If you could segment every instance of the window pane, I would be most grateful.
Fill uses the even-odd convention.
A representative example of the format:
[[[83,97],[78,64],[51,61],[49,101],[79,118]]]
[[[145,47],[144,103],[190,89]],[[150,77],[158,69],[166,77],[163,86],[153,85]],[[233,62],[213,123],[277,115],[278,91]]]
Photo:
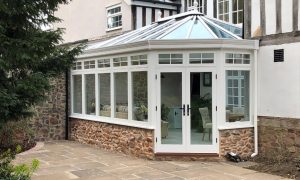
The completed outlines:
[[[147,76],[147,72],[145,71],[141,72],[132,72],[132,91],[133,97],[132,95],[133,101],[133,115],[132,113],[133,120],[143,121],[147,121],[148,117],[148,95]]]
[[[238,8],[239,10],[243,10],[244,8],[244,0],[238,0]]]
[[[99,90],[100,112],[100,116],[112,117],[111,116],[111,103],[110,99],[111,95],[110,80],[110,74],[108,73],[104,73],[106,74],[99,74]]]
[[[82,113],[82,76],[80,75],[74,75],[73,78],[73,112],[76,113]]]
[[[89,75],[85,75],[85,94],[86,110],[86,114],[93,115],[95,115],[95,75],[93,74],[87,74]]]
[[[200,59],[201,57],[201,53],[191,53],[190,56],[190,58],[195,58]]]
[[[131,65],[143,65],[147,64],[147,55],[139,55],[135,56],[131,56]]]
[[[237,0],[233,0],[232,4],[233,6],[233,11],[236,11],[238,6],[237,4]]]
[[[114,77],[115,93],[115,117],[117,118],[124,119],[128,119],[128,80],[126,71],[121,73],[114,73]]]
[[[250,119],[250,111],[249,113],[250,107],[250,73],[249,71],[231,70],[233,72],[227,71],[226,72],[226,77],[227,81],[226,88],[226,122],[247,121],[251,120]],[[232,80],[234,88],[230,88],[232,84],[229,84]],[[233,76],[229,76],[230,73]]]

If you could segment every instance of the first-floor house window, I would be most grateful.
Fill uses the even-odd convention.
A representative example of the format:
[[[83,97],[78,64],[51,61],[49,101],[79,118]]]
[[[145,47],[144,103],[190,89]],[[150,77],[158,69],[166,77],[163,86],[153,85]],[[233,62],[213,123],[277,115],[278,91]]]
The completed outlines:
[[[218,19],[235,24],[239,24],[243,23],[243,14],[244,4],[244,0],[218,0]]]
[[[121,7],[122,6],[119,5],[115,6],[107,8],[107,29],[111,29],[121,27],[122,25],[122,18]]]

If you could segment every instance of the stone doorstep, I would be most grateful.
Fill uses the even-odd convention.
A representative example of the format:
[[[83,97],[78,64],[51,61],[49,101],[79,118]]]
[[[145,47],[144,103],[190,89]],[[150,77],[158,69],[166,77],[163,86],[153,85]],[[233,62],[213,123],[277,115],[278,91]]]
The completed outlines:
[[[205,161],[220,162],[224,161],[224,158],[220,157],[220,155],[216,153],[155,153],[154,156],[154,160],[163,161],[172,161],[176,160],[189,161]]]

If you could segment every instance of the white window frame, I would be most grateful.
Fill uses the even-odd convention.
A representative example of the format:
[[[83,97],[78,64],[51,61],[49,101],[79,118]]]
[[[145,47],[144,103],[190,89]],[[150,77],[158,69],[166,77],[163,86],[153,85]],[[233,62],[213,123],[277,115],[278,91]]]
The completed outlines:
[[[219,85],[224,86],[221,88],[224,94],[224,96],[221,101],[219,105],[224,106],[223,110],[219,112],[222,114],[219,114],[222,119],[219,126],[219,130],[231,129],[246,128],[253,127],[254,115],[254,110],[255,106],[253,103],[254,96],[255,80],[255,74],[254,63],[252,63],[256,60],[253,53],[249,51],[242,51],[236,50],[232,51],[226,50],[221,53],[221,58],[218,64],[223,66],[221,75],[220,79],[224,79],[223,80]],[[226,71],[229,71],[227,70],[238,71],[248,71],[250,74],[249,79],[250,77],[249,88],[249,121],[226,122],[226,118],[227,92],[226,87],[227,89],[226,82]],[[228,64],[225,62],[226,56],[226,54],[250,54],[250,64]]]
[[[117,56],[108,56],[96,58],[96,64],[96,68],[92,69],[71,70],[71,78],[74,75],[82,75],[82,114],[74,113],[73,108],[74,101],[73,94],[73,85],[71,80],[71,104],[72,108],[70,117],[87,120],[120,125],[149,129],[154,129],[152,122],[152,117],[151,113],[152,111],[150,104],[151,103],[150,96],[150,90],[149,77],[150,79],[149,66],[151,66],[147,64],[139,65],[131,65],[131,56],[142,55],[146,55],[149,59],[149,54],[141,52],[142,53],[121,54]],[[133,114],[132,83],[132,72],[138,72],[143,71],[147,72],[148,99],[148,121],[141,121],[133,120]],[[115,118],[115,101],[114,74],[119,72],[126,72],[128,80],[127,86],[128,90],[128,119],[123,119]],[[110,79],[111,111],[111,117],[100,116],[99,111],[100,107],[99,84],[99,75],[104,73],[110,73]],[[87,74],[95,74],[95,90],[96,100],[95,98],[96,106],[96,115],[90,115],[86,114],[85,108],[86,104],[85,93],[85,80],[84,76]],[[126,57],[128,62],[127,66],[113,67],[113,59],[119,57]],[[97,61],[99,59],[110,59],[110,67],[102,68],[98,68]],[[85,61],[90,61],[95,59],[95,58],[89,59],[80,60],[83,65]]]
[[[199,12],[204,14],[205,12],[205,7],[208,7],[204,5],[205,1],[206,0],[196,0],[198,4],[198,7],[197,8]],[[187,0],[187,11],[191,11],[194,10],[194,0]]]
[[[217,19],[224,21],[224,18],[222,19],[219,18],[220,15],[223,15],[223,16],[229,14],[229,20],[228,22],[233,24],[233,13],[236,12],[244,11],[244,9],[240,10],[238,9],[237,11],[233,11],[233,0],[218,0],[217,3]],[[230,2],[229,3],[228,13],[224,13],[224,3],[226,1]],[[223,13],[221,14],[220,13],[219,4],[222,3],[223,3]],[[238,4],[236,5],[239,5],[240,0],[236,0],[238,1]],[[241,25],[242,23],[236,23],[238,24],[236,25]],[[237,22],[238,22],[238,14],[237,16]]]
[[[123,25],[123,21],[122,10],[121,4],[116,4],[118,5],[114,5],[106,8],[106,31],[110,31],[114,30],[121,29]],[[108,24],[109,24],[109,18],[112,18],[117,16],[121,16],[121,21],[122,25],[116,27],[112,27],[110,28]],[[117,8],[120,7],[120,12],[119,12],[112,14],[108,14],[108,11],[113,9]]]
[[[227,97],[226,102],[227,102],[226,105],[229,106],[240,107],[244,107],[244,105],[242,103],[242,98],[244,98],[244,96],[242,94],[242,88],[246,88],[244,87],[242,87],[242,80],[244,80],[243,78],[240,70],[231,70],[233,71],[238,71],[238,75],[237,76],[231,75],[233,76],[227,76],[227,73],[226,75],[227,79],[226,77],[226,84],[228,84],[228,79],[229,80],[237,80],[238,82],[238,83],[237,87],[233,86],[232,87],[228,87],[228,85],[226,87],[226,92],[228,92],[230,88],[231,89],[238,88],[238,94],[237,96],[233,95],[233,94],[229,96],[229,94],[226,94],[226,99]],[[229,98],[233,98],[233,103],[229,104]],[[236,105],[234,102],[234,98],[238,98],[238,102]],[[230,70],[226,70],[229,71],[230,71]]]
[[[243,9],[239,9],[239,4],[242,2],[239,0],[237,0],[237,10],[233,10],[233,2],[231,3],[232,5],[231,6],[232,10],[231,14],[232,18],[232,23],[235,24],[242,24],[243,22],[238,23],[239,18],[239,12],[243,12],[245,10]],[[237,13],[236,21],[237,23],[234,23],[234,18],[233,13]],[[232,1],[234,0],[230,0]],[[244,2],[245,4],[245,1]]]

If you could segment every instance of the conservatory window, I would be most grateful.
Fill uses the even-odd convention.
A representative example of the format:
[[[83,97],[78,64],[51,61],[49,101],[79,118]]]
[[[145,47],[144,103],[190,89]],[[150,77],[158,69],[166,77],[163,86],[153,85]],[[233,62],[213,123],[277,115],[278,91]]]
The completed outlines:
[[[82,62],[75,62],[72,69],[75,70],[81,70],[82,68]]]
[[[147,64],[147,55],[138,55],[134,56],[131,56],[131,65],[143,65]]]
[[[115,6],[112,7],[108,8],[107,9],[107,28],[110,29],[117,28],[122,26],[122,19],[121,6],[119,5]]]
[[[227,70],[226,73],[226,122],[247,121],[251,120],[249,115],[250,107],[249,109],[250,101],[250,71],[238,70]]]
[[[114,73],[114,84],[115,90],[114,88],[115,102],[115,117],[117,118],[124,119],[128,119],[128,78],[127,78],[128,76],[126,72],[122,72],[118,73]]]
[[[93,74],[89,74],[85,75],[85,106],[86,114],[91,115],[95,115],[95,75]]]
[[[111,95],[111,87],[110,89],[111,82],[110,73],[103,73],[105,74],[100,74],[98,75],[99,87],[99,96],[100,112],[100,116],[111,117],[111,99],[110,101]]]
[[[244,0],[233,0],[232,3],[232,16],[233,22],[231,23],[235,24],[238,24],[243,23],[243,14],[244,4]]]
[[[213,64],[214,62],[214,53],[192,53],[190,54],[189,55],[189,63],[192,64]]]
[[[127,66],[128,65],[128,61],[127,57],[119,57],[117,58],[113,58],[113,66],[116,67],[123,66]]]
[[[102,59],[98,60],[98,68],[105,68],[110,67],[110,59]]]
[[[132,72],[132,89],[133,115],[133,120],[142,121],[147,121],[148,117],[148,94],[147,77],[147,73],[146,71],[143,71],[139,72]]]
[[[159,64],[182,64],[183,62],[183,55],[181,54],[159,54]]]
[[[228,53],[226,54],[226,58],[225,60],[226,64],[250,64],[250,54],[238,54]]]
[[[229,0],[219,0],[218,3],[218,15],[219,19],[225,21],[229,22]]]
[[[205,10],[206,6],[204,0],[196,0],[198,4],[198,8],[197,6],[198,11],[202,13],[206,13]],[[187,1],[188,11],[194,10],[193,9],[195,0],[189,0]]]
[[[82,113],[82,76],[80,75],[73,75],[73,112],[76,113]]]
[[[95,67],[95,61],[94,60],[92,61],[85,61],[84,64],[84,69],[94,69]]]

